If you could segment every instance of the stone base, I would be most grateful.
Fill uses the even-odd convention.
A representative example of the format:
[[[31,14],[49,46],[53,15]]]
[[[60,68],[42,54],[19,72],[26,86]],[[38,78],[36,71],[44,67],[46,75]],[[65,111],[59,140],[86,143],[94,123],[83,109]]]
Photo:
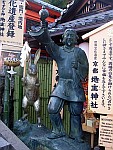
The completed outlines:
[[[11,144],[7,142],[4,138],[0,137],[0,149],[3,150],[15,150],[11,145]]]
[[[14,126],[16,127],[15,134],[31,149],[29,150],[89,150],[91,149],[88,143],[84,142],[85,143],[78,143],[78,142],[67,137],[63,137],[55,139],[48,139],[48,134],[52,133],[51,132],[51,130],[50,130],[43,125],[40,126],[36,124],[30,124],[27,122],[24,123],[22,127],[21,126],[20,122],[18,122],[17,125]],[[16,133],[23,133],[21,134],[16,134]],[[25,124],[25,128],[24,126]],[[18,132],[17,131],[18,129]]]
[[[43,125],[42,127],[35,129],[35,136],[30,137],[30,149],[33,150],[91,150],[91,149],[88,143],[84,142],[85,143],[78,143],[78,142],[67,137],[63,137],[55,139],[50,139],[46,138],[48,137],[48,133],[49,134],[52,132],[45,127]],[[37,132],[37,137],[36,135]]]
[[[0,150],[31,150],[15,135],[1,120],[0,120]]]

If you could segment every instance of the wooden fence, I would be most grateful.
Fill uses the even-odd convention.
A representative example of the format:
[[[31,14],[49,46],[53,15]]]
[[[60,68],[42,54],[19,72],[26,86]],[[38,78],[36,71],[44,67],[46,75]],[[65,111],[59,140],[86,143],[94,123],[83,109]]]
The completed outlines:
[[[40,59],[37,66],[38,68],[38,76],[40,84],[40,92],[41,110],[41,118],[42,122],[47,128],[51,128],[52,127],[50,121],[48,113],[47,108],[52,87],[52,68],[53,64],[52,60],[44,59]],[[18,120],[22,115],[22,104],[23,92],[24,94],[23,89],[21,81],[22,75],[22,69],[19,67],[17,71],[17,75],[15,77],[15,84],[14,101],[14,121]],[[64,117],[63,118],[64,126],[67,132],[69,132],[69,126],[70,122],[69,117],[70,119],[67,106],[65,106],[63,112]],[[33,107],[31,106],[28,107],[29,112],[29,116],[28,118],[31,123],[36,123],[36,113]]]

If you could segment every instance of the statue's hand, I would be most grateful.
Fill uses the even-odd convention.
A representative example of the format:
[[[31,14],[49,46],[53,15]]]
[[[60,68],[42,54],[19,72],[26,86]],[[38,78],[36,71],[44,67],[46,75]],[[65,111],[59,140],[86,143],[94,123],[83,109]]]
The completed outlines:
[[[47,9],[46,10],[44,6],[42,6],[42,8],[39,12],[40,19],[41,21],[41,25],[43,29],[46,29],[48,25],[48,21],[47,23],[46,19],[49,15],[49,13]]]
[[[41,85],[38,83],[34,84],[38,87]]]
[[[46,10],[44,6],[41,7],[43,8],[39,11],[40,19],[41,21],[45,21],[45,20],[49,15],[49,13],[47,9]]]
[[[22,81],[22,86],[25,86],[27,84],[27,80],[26,77],[24,77],[20,80]]]
[[[48,25],[48,22],[47,21],[43,21],[41,22],[41,26],[43,29],[47,29]]]
[[[24,82],[24,78],[25,77],[21,78],[22,84]]]

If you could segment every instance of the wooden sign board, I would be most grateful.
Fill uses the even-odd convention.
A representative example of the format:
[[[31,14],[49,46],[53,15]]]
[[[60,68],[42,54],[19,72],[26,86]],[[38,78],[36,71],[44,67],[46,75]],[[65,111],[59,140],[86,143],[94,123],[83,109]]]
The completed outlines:
[[[102,116],[101,114],[100,119],[99,134],[99,145],[102,146],[106,147],[106,150],[109,150],[107,149],[113,150],[113,116],[107,115],[109,116]]]
[[[16,0],[10,1],[12,0],[6,0],[8,1],[1,0],[0,3],[0,43],[1,41],[4,45],[4,48],[2,49],[11,50],[21,50],[21,48],[23,44],[23,40],[24,26],[24,22],[25,6],[25,0]]]
[[[112,148],[106,148],[105,146],[105,150],[113,150]]]
[[[90,110],[92,110],[94,112],[104,114],[113,114],[113,21],[110,22],[90,32],[83,36],[83,39],[85,39],[89,37],[89,72],[88,91],[88,103]]]

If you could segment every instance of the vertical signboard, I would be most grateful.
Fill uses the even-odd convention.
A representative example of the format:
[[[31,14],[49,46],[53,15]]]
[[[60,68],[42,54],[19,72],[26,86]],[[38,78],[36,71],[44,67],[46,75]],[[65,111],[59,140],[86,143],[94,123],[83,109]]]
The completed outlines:
[[[18,50],[22,50],[19,48],[22,47],[23,43],[23,38],[24,26],[24,22],[25,6],[25,0],[0,0],[0,42],[2,42],[4,47],[3,48],[3,49],[14,50],[12,49],[16,50],[14,49]]]
[[[0,72],[3,64],[2,56],[1,55],[2,47],[2,43],[0,41]]]
[[[95,33],[90,36],[89,43],[89,75],[88,92],[88,96],[90,109],[94,112],[98,113],[107,114],[113,114],[113,24],[109,25],[109,26],[99,30]]]
[[[107,116],[100,116],[100,120],[99,135],[99,145],[102,146],[106,147],[106,150],[111,149],[113,149],[113,116],[109,116],[111,115]]]

